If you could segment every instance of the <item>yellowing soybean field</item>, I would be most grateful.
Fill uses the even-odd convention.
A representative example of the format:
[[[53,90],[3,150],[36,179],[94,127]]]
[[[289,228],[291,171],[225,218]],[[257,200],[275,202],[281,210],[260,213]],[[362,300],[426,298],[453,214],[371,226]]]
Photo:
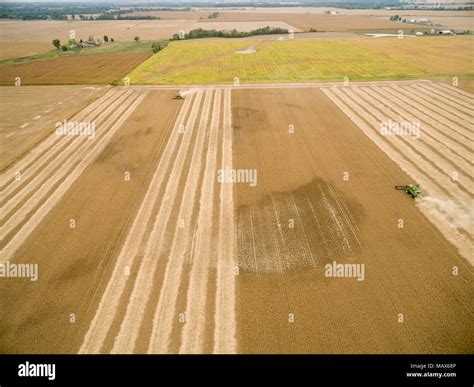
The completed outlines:
[[[129,76],[132,83],[139,84],[182,84],[233,83],[237,77],[240,82],[288,82],[322,80],[340,80],[345,77],[356,80],[393,79],[440,76],[470,76],[474,74],[474,69],[469,49],[474,42],[472,37],[439,38],[423,37],[390,38],[381,40],[364,38],[356,39],[288,39],[279,37],[273,40],[229,40],[219,40],[211,39],[174,42],[159,54],[151,57],[131,72]]]

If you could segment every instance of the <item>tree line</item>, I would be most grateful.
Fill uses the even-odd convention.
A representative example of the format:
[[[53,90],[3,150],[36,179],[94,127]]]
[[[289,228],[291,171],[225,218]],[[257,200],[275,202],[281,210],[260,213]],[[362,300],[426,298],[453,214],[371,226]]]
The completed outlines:
[[[172,40],[192,39],[207,38],[239,38],[260,35],[283,34],[288,34],[289,31],[287,29],[279,28],[274,28],[267,26],[262,28],[258,28],[247,32],[239,31],[234,29],[229,31],[207,30],[201,28],[193,30],[181,36],[181,38],[179,34],[174,34]]]

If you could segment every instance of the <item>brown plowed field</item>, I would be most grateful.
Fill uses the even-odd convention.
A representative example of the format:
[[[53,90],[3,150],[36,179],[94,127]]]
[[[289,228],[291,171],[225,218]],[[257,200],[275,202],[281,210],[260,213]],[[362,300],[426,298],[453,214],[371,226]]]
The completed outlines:
[[[120,79],[152,54],[150,50],[150,53],[121,53],[102,55],[88,55],[69,57],[62,56],[58,57],[33,60],[25,63],[16,64],[0,67],[0,84],[7,85],[13,85],[16,77],[21,77],[23,85],[60,84],[108,84]]]

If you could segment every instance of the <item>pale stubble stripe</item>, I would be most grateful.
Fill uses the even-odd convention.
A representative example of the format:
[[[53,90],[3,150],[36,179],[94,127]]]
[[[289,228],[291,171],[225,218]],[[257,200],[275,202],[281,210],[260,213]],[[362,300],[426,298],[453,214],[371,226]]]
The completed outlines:
[[[43,157],[43,152],[51,149],[57,147],[60,140],[53,132],[45,139],[4,171],[0,173],[0,185],[2,192],[10,184],[15,183],[14,176],[17,171],[22,173],[22,182],[25,178],[25,168],[30,168],[30,164],[35,162],[35,165],[39,159]],[[115,97],[119,93],[113,88],[104,95],[76,114],[70,119],[73,121],[83,120],[83,118],[88,118],[105,103],[109,103],[109,101]]]
[[[124,271],[126,267],[132,268],[146,232],[147,226],[149,224],[154,207],[160,191],[165,182],[163,178],[170,166],[173,154],[177,152],[178,141],[180,136],[179,131],[180,124],[183,124],[187,114],[192,104],[192,97],[188,97],[185,101],[179,113],[167,143],[165,149],[156,169],[127,237],[118,257],[111,277],[103,294],[95,315],[85,336],[81,347],[78,353],[99,353],[115,318],[119,305],[120,299],[124,291],[128,277]]]
[[[192,265],[187,293],[187,298],[185,315],[186,321],[182,333],[181,353],[202,353],[203,349],[207,292],[208,274],[212,253],[212,225],[214,221],[213,209],[214,197],[214,185],[216,173],[216,165],[218,146],[219,124],[221,104],[221,90],[216,90],[213,108],[205,170],[201,188],[200,201],[196,235],[192,255]]]
[[[147,303],[153,288],[153,280],[160,255],[160,250],[164,244],[165,233],[172,211],[179,187],[179,182],[191,141],[194,126],[200,106],[203,93],[201,89],[197,94],[191,113],[185,128],[184,137],[170,175],[162,203],[151,233],[148,240],[147,245],[128,305],[126,313],[113,347],[111,353],[132,353],[135,347],[136,341],[143,318]]]
[[[50,171],[60,166],[60,168],[56,171],[46,181],[51,184],[54,178],[59,179],[61,172],[64,172],[68,165],[71,165],[82,155],[78,152],[85,152],[88,148],[92,147],[94,141],[100,140],[100,137],[105,130],[102,126],[110,111],[116,108],[116,104],[120,104],[124,103],[122,96],[112,105],[104,111],[97,117],[99,130],[96,134],[96,139],[90,140],[82,136],[75,136],[73,140],[65,145],[64,149],[59,152],[49,164],[40,169],[36,162],[32,167],[30,173],[34,174],[39,168],[40,171],[34,178],[27,181],[14,196],[9,199],[1,208],[3,214],[8,214],[26,197],[37,188],[39,190],[47,183],[42,181],[52,173]],[[13,189],[18,188],[11,185],[4,192],[5,196],[11,194]],[[114,115],[119,115],[124,108],[119,105],[122,110],[118,110]],[[50,158],[50,155],[45,156]]]
[[[213,352],[219,354],[227,354],[236,353],[237,349],[236,336],[235,293],[235,266],[236,268],[235,253],[234,212],[233,189],[233,185],[229,183],[223,183],[221,187],[221,193],[219,230],[217,254],[217,284],[215,314],[215,321],[214,344]],[[227,89],[225,92],[224,107],[224,131],[222,153],[222,168],[228,167],[232,169],[232,144],[233,136],[231,116],[231,90]]]
[[[119,119],[90,153],[87,158],[83,159],[67,177],[62,183],[58,189],[54,191],[42,205],[28,220],[0,252],[0,262],[9,260],[30,234],[38,225],[49,212],[59,201],[64,194],[82,173],[95,159],[103,150],[116,131],[121,127],[124,122],[143,100],[146,94],[143,94],[135,101]]]
[[[192,241],[194,228],[191,222],[192,215],[194,211],[194,207],[197,200],[196,194],[202,169],[202,161],[204,157],[204,147],[208,130],[209,114],[212,98],[213,90],[208,90],[201,118],[196,146],[194,149],[190,170],[180,208],[180,217],[185,220],[185,225],[184,229],[176,228],[168,262],[167,263],[159,298],[154,314],[152,332],[148,349],[148,353],[165,353],[169,351],[170,337],[172,331],[175,314],[176,303],[178,296],[186,254]],[[207,146],[206,163],[212,151],[212,147]],[[215,114],[215,104],[218,92],[215,94],[213,114]],[[201,192],[201,200],[203,195]]]

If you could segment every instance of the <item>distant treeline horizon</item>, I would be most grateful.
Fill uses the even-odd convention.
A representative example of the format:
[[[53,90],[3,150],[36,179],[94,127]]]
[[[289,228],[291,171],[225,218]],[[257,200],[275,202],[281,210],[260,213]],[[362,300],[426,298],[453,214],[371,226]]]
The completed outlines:
[[[291,3],[282,3],[270,1],[217,3],[213,1],[206,2],[200,1],[193,2],[188,0],[184,2],[153,2],[133,3],[85,1],[81,2],[5,2],[0,5],[0,19],[40,20],[67,20],[69,15],[76,15],[82,20],[143,19],[153,19],[157,17],[149,16],[136,16],[130,15],[136,11],[189,11],[193,8],[211,7],[216,8],[238,8],[247,7],[268,8],[281,7],[285,8],[300,7],[331,7],[347,9],[378,9],[389,7],[400,9],[424,9],[424,4],[405,4],[395,0],[326,0],[320,1],[310,0]],[[473,10],[473,3],[459,3],[465,7],[451,8],[454,3],[438,6],[429,10],[456,10],[460,11]],[[91,14],[99,16],[91,18]]]

